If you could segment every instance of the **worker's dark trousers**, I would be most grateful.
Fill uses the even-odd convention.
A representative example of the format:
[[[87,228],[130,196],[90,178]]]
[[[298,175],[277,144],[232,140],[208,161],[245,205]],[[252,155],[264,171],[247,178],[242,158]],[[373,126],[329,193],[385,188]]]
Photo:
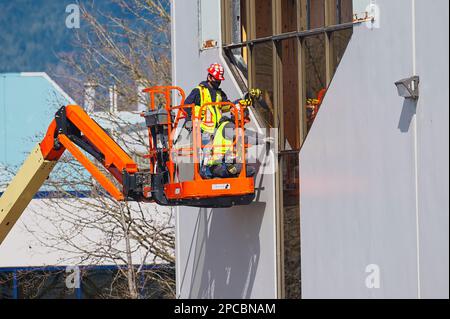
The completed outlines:
[[[238,163],[234,164],[229,164],[223,163],[218,165],[214,165],[210,167],[210,172],[212,173],[213,177],[226,178],[233,177],[237,177],[240,173],[242,168],[242,164]],[[246,177],[250,177],[254,176],[256,171],[254,167],[247,165],[246,168]],[[236,169],[237,173],[234,175],[230,173],[229,172],[227,168],[230,165],[234,165]]]

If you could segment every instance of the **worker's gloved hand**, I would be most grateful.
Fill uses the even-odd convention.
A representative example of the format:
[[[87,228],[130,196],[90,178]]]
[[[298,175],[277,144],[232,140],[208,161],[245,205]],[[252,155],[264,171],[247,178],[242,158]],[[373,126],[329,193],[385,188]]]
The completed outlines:
[[[262,96],[262,92],[261,90],[257,88],[252,88],[254,89],[251,89],[249,93],[250,97],[254,99],[258,99]]]
[[[236,175],[238,171],[237,170],[236,166],[232,164],[228,164],[230,165],[227,165],[227,169],[228,173],[232,175]]]
[[[245,99],[243,99],[239,100],[239,104],[242,106],[251,106],[253,103],[251,99],[249,98]]]

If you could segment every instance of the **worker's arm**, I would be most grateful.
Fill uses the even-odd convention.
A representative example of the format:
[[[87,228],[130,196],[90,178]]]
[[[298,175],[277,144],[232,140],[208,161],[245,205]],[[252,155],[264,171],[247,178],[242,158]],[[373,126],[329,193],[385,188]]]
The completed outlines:
[[[222,102],[231,102],[224,91],[222,90],[220,90],[221,98]],[[221,108],[221,112],[225,113],[230,111],[231,107],[230,105],[223,105]],[[236,102],[233,102],[233,104],[236,104]]]
[[[222,102],[230,102],[230,101],[227,96],[225,92],[222,90],[220,90],[221,98]]]
[[[184,104],[187,105],[192,105],[190,104],[196,105],[200,105],[200,101],[201,99],[200,95],[200,91],[198,88],[194,88],[191,92],[186,99]],[[192,113],[192,108],[186,108],[186,112],[188,116],[188,119],[191,119]]]

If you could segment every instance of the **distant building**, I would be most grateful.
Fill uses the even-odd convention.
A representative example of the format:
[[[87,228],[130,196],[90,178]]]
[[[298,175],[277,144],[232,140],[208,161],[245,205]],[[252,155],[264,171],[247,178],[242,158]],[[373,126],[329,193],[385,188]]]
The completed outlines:
[[[56,111],[59,107],[65,104],[74,104],[75,102],[45,73],[8,73],[4,74],[0,74],[0,118],[1,122],[0,139],[0,164],[14,166],[21,164],[25,156],[30,150],[39,140],[40,134],[46,130]]]

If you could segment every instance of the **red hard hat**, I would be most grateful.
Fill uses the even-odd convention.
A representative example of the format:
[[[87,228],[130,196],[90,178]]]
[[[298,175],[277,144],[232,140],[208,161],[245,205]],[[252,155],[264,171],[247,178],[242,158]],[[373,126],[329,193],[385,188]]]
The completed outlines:
[[[213,76],[216,80],[220,80],[221,81],[225,80],[224,75],[224,68],[218,63],[213,63],[215,64],[211,64],[211,66],[207,70],[209,74]]]

